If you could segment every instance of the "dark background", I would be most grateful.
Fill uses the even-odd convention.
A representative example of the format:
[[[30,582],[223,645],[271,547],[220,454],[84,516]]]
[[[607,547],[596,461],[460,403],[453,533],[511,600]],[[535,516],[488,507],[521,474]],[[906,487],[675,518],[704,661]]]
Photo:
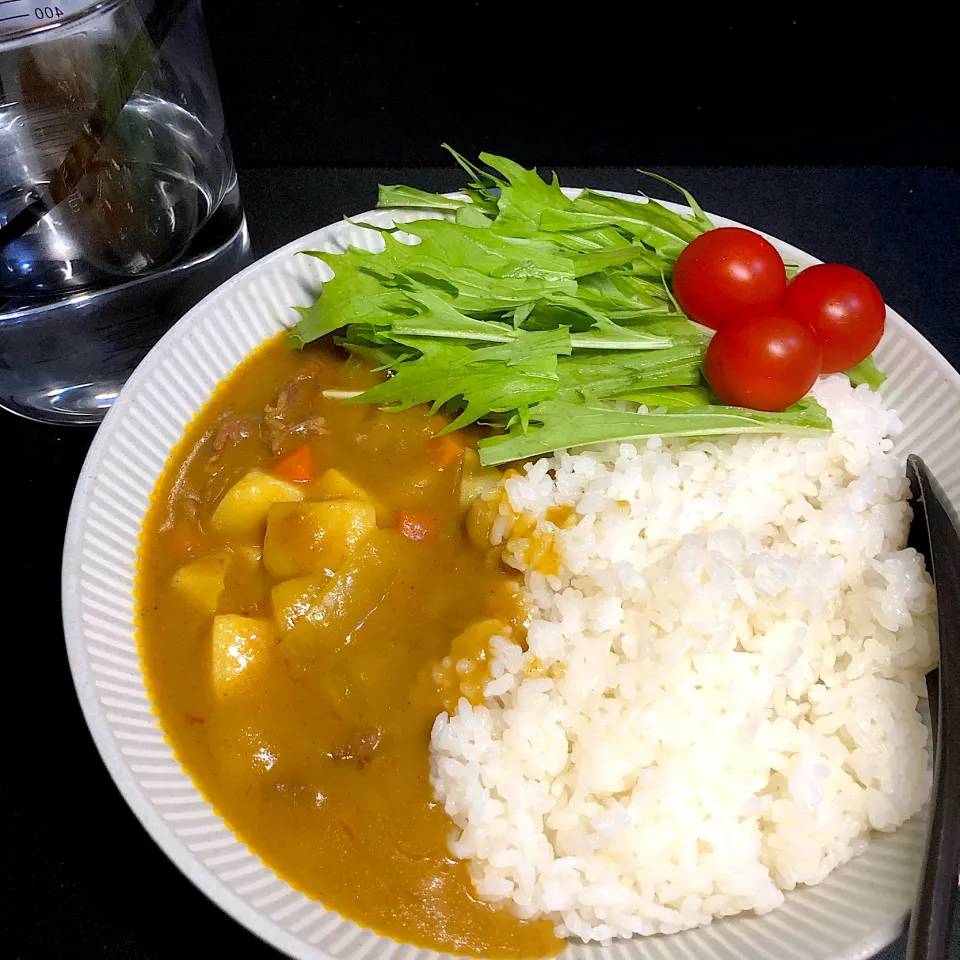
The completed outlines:
[[[678,5],[659,11],[606,4],[562,14],[549,5],[449,4],[436,16],[407,5],[331,4],[298,0],[250,9],[222,0],[204,5],[256,254],[260,254],[342,215],[372,207],[377,180],[406,181],[427,189],[452,189],[460,180],[438,145],[446,140],[468,155],[485,149],[560,172],[563,182],[635,191],[634,165],[654,168],[685,183],[708,210],[742,220],[825,258],[853,263],[877,279],[892,306],[905,314],[955,365],[960,364],[960,185],[956,117],[944,71],[953,64],[943,24],[907,11],[869,25],[848,14],[737,16],[719,8],[707,16]],[[134,960],[227,956],[265,960],[278,956],[212,906],[165,858],[130,813],[98,758],[73,693],[59,622],[59,557],[70,496],[93,431],[37,426],[0,413],[0,504],[4,507],[2,675],[0,746],[0,953],[27,960],[59,957]],[[883,955],[890,960],[903,958],[903,942]]]
[[[418,3],[324,3],[319,0],[285,0],[259,5],[257,17],[241,14],[254,5],[216,0],[203,4],[229,127],[240,166],[311,165],[336,166],[444,164],[441,141],[468,155],[486,150],[532,164],[651,166],[661,164],[948,164],[958,156],[956,79],[947,80],[956,58],[945,25],[926,4],[865,16],[861,4],[767,4],[765,14],[732,4],[648,3],[583,3],[572,5],[476,2],[437,4],[437,13]]]

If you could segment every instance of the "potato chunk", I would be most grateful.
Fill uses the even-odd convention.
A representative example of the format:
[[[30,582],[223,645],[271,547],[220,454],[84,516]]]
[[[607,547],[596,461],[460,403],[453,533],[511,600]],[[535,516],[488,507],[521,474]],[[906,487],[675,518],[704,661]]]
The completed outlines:
[[[299,577],[283,581],[272,589],[271,596],[276,624],[281,632],[289,631],[321,598],[331,578],[325,574]]]
[[[389,525],[393,512],[387,507],[375,496],[366,489],[338,470],[331,467],[317,480],[310,485],[309,494],[310,499],[325,500],[342,499],[357,500],[372,503],[376,509],[378,522],[385,525]]]
[[[215,613],[224,587],[227,570],[231,559],[231,554],[226,551],[218,551],[180,567],[172,577],[171,583],[174,590],[187,599],[197,608],[211,615]]]
[[[462,468],[460,484],[460,508],[466,510],[477,500],[498,486],[503,477],[502,472],[495,467],[484,467],[480,465],[479,454],[473,449],[468,447],[463,450]]]
[[[322,651],[334,652],[350,645],[368,620],[379,608],[389,590],[401,575],[402,565],[416,548],[395,530],[377,530],[365,538],[349,561],[341,567],[333,578],[322,583],[314,576],[279,584],[273,591],[274,607],[278,625],[285,633],[282,639],[284,653],[296,659],[311,660]]]
[[[262,560],[268,572],[277,579],[324,571],[333,572],[349,557],[360,542],[376,528],[376,511],[372,504],[364,501],[343,499],[311,503],[276,503],[269,508]]]
[[[298,502],[304,498],[303,492],[295,485],[259,470],[251,470],[227,491],[216,508],[211,519],[212,527],[223,535],[242,537],[253,540],[262,535],[266,522],[268,512],[272,504],[282,502]]]
[[[214,689],[219,696],[229,696],[249,690],[256,680],[264,665],[267,648],[276,640],[276,630],[269,621],[234,615],[223,615],[214,617],[212,635],[212,672]]]
[[[482,497],[475,500],[470,507],[466,519],[466,528],[469,539],[478,550],[485,553],[491,550],[491,536],[494,524],[499,516],[500,498],[487,499]]]
[[[346,499],[373,502],[374,498],[363,488],[337,469],[331,468],[324,472],[314,485],[313,493],[319,499]]]

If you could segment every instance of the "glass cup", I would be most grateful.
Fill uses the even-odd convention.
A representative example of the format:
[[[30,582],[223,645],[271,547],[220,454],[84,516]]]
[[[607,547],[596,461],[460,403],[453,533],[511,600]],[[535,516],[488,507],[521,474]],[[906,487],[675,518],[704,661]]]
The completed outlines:
[[[97,422],[137,362],[176,317],[242,264],[250,249],[199,0],[112,0],[44,6],[10,0],[0,4],[0,406],[37,419],[61,422]]]

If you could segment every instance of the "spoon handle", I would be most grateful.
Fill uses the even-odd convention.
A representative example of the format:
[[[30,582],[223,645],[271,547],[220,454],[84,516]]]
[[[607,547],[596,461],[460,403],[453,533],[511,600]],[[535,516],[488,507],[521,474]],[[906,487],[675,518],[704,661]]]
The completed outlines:
[[[912,456],[908,460],[908,470],[917,503],[915,524],[925,518],[929,542],[928,560],[936,587],[940,654],[937,684],[937,709],[933,711],[935,752],[934,775],[926,853],[916,901],[909,926],[907,960],[943,960],[948,956],[951,927],[956,904],[960,866],[960,537],[945,495],[920,458]]]
[[[916,901],[910,923],[907,951],[907,960],[945,960],[948,956],[952,922],[956,904],[960,855],[960,732],[954,729],[960,708],[955,688],[952,703],[944,688],[952,683],[942,667],[939,672],[939,717],[935,736],[937,744],[934,771],[934,791],[932,796],[927,848]],[[953,712],[952,724],[948,717]]]

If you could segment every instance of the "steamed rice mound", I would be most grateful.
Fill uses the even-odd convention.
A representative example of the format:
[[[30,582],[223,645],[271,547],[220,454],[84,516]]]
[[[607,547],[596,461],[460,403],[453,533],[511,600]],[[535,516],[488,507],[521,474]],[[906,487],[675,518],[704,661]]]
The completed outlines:
[[[498,640],[484,704],[439,716],[431,734],[432,780],[457,829],[450,850],[468,861],[479,896],[508,906],[521,917],[549,916],[561,935],[591,940],[674,932],[745,910],[770,911],[798,884],[815,884],[866,847],[872,830],[891,831],[921,808],[930,787],[928,732],[918,711],[936,651],[933,589],[918,553],[905,547],[911,513],[903,463],[891,450],[900,422],[876,394],[837,375],[820,381],[814,391],[833,419],[834,433],[825,437],[743,436],[706,441],[662,440],[616,444],[538,460],[504,482],[493,537],[519,571],[534,613],[525,651],[508,637]]]

